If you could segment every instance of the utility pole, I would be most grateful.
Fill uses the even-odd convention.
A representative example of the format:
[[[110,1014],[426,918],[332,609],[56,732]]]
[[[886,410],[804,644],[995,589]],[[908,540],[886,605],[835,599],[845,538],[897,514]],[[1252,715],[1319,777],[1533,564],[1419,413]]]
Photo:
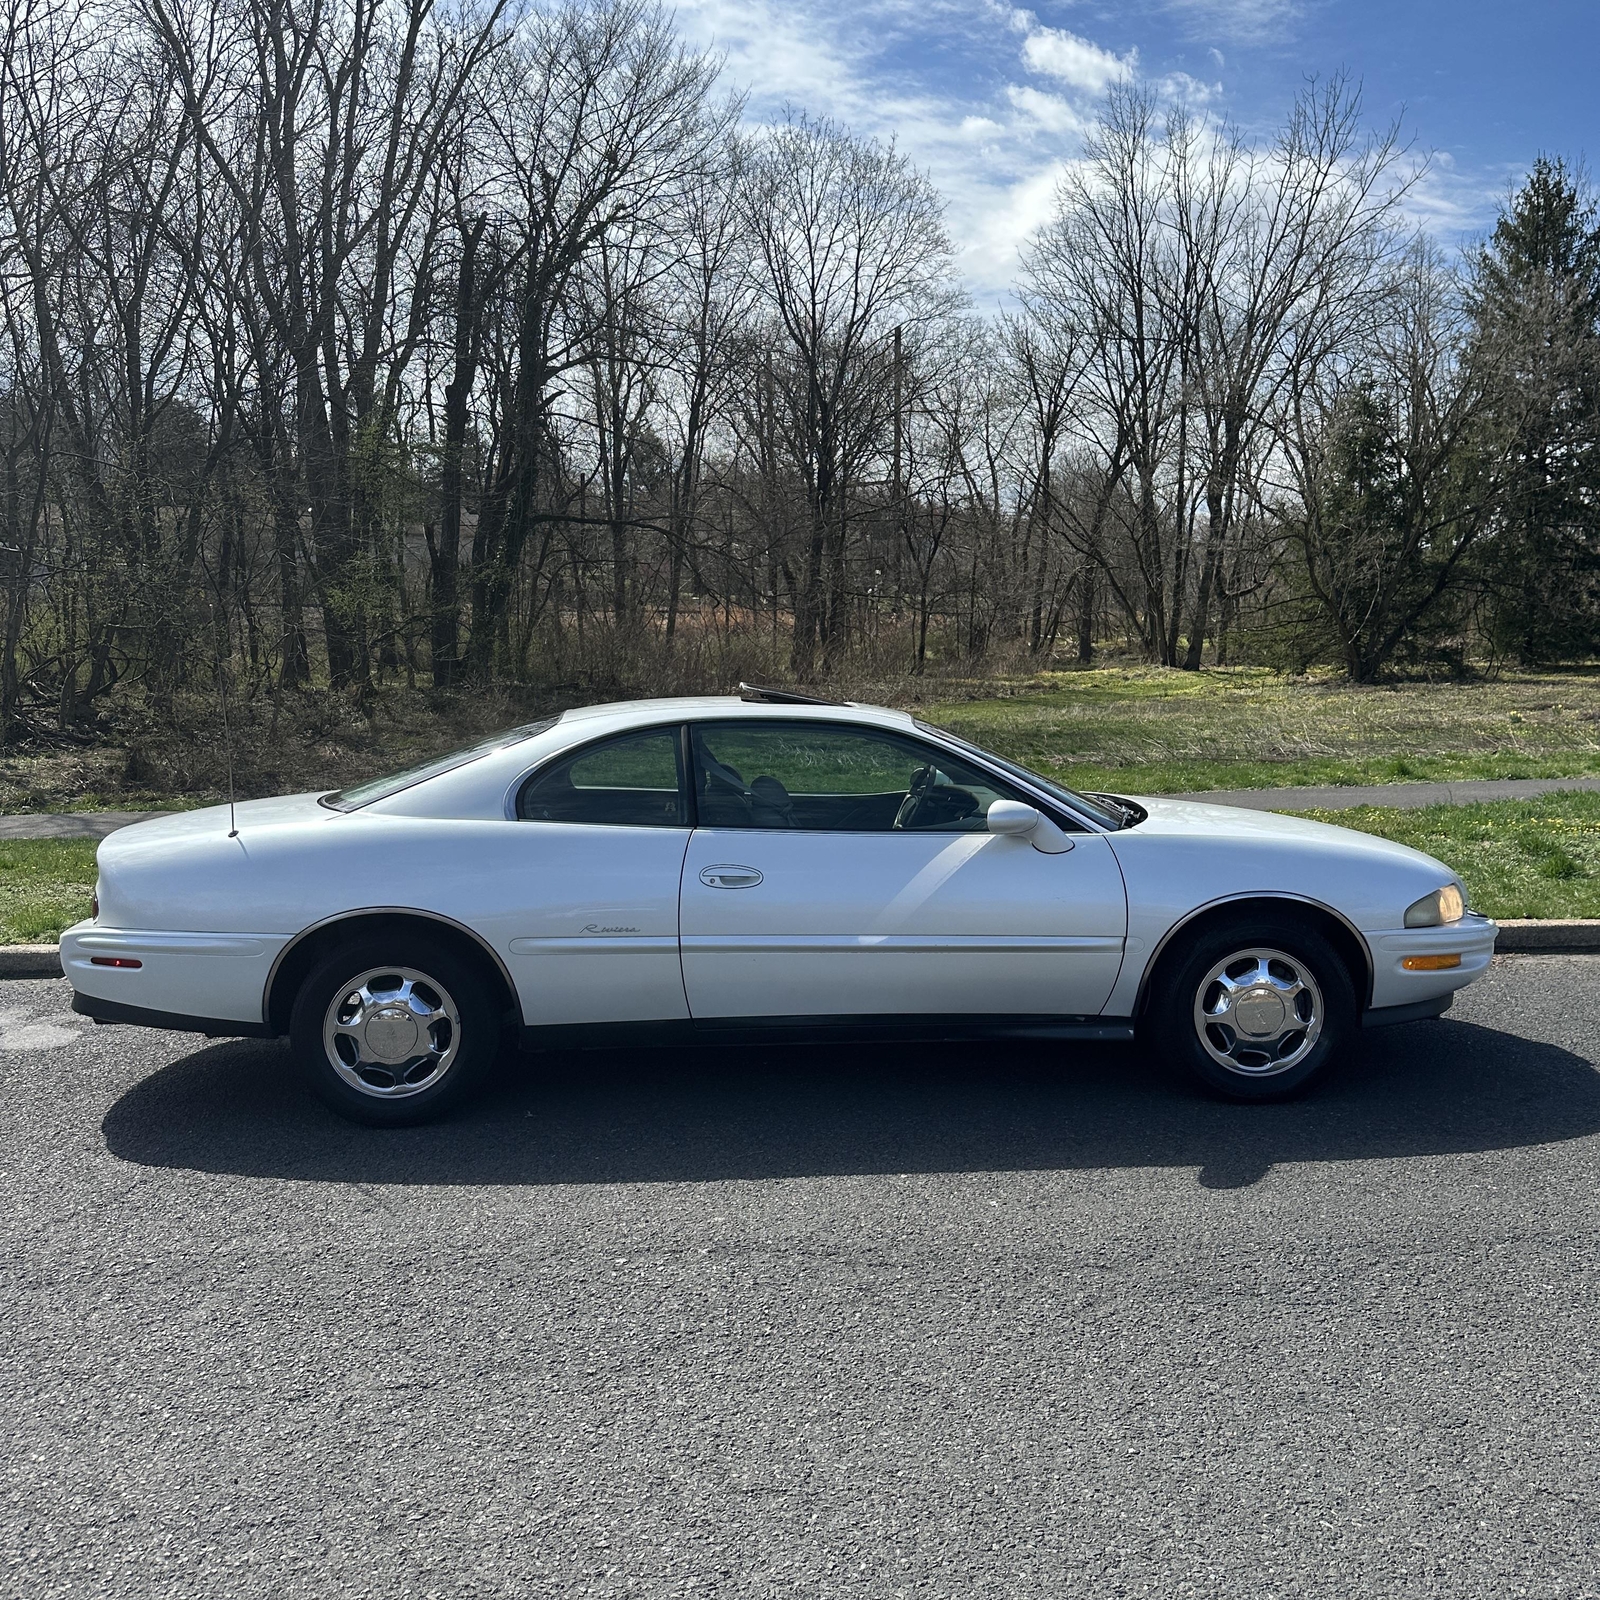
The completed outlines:
[[[905,499],[902,488],[903,409],[902,348],[902,326],[897,324],[893,330],[893,430],[892,505],[893,553],[892,566],[895,612],[898,616],[902,586],[900,580],[902,551],[905,541]]]
[[[897,324],[893,330],[893,496],[897,512],[901,503],[902,437],[902,328]]]

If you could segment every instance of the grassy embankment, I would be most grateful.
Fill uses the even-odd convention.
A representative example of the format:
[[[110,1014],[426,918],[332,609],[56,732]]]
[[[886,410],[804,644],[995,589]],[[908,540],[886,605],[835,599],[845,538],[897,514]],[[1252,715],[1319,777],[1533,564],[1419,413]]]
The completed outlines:
[[[95,881],[94,853],[98,842],[91,839],[55,839],[24,841],[0,841],[0,944],[53,943],[63,928],[88,915]]]
[[[1060,674],[995,695],[929,703],[925,716],[1079,787],[1138,793],[1408,781],[1600,775],[1600,675],[1589,673],[1519,676],[1475,684],[1408,684],[1366,689],[1336,680],[1291,679],[1249,669],[1193,675],[1137,670]],[[1600,917],[1600,794],[1567,793],[1532,800],[1406,810],[1370,807],[1306,814],[1409,844],[1446,862],[1461,874],[1476,907],[1496,917]]]
[[[1331,679],[1285,678],[1259,668],[1191,673],[1136,668],[1060,673],[1001,687],[928,685],[921,715],[1077,787],[1138,794],[1319,784],[1365,784],[1412,780],[1600,775],[1600,672],[1531,675],[1463,685],[1410,683],[1371,688]]]
[[[1600,792],[1555,793],[1532,800],[1437,806],[1408,810],[1371,807],[1303,813],[1326,822],[1372,833],[1415,847],[1451,866],[1463,877],[1472,907],[1498,918],[1600,918]]]
[[[920,714],[1076,786],[1132,793],[1437,779],[1600,775],[1600,673],[1509,677],[1492,683],[1358,688],[1336,680],[1288,679],[1254,669],[1188,674],[1136,668],[1059,673],[1004,685],[939,683],[865,692],[915,705]],[[1600,916],[1600,795],[1565,794],[1529,801],[1407,811],[1368,808],[1322,814],[1325,820],[1394,838],[1436,855],[1461,873],[1478,908],[1498,916]],[[46,941],[86,912],[94,880],[93,840],[0,842],[0,943]],[[99,805],[126,806],[134,798],[125,791],[94,794]],[[32,768],[30,783],[46,781]]]

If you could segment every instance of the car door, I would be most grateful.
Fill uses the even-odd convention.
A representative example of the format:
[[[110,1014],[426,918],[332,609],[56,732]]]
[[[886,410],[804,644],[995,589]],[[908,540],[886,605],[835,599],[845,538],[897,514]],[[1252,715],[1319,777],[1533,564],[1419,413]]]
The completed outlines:
[[[678,948],[678,892],[689,833],[680,724],[606,738],[563,757],[534,775],[518,798],[519,827],[529,830],[517,855],[527,886],[515,896],[517,908],[505,947],[528,1025],[687,1019]]]
[[[1106,839],[1087,830],[1071,834],[1072,849],[1045,855],[1026,839],[988,833],[983,813],[993,800],[1023,798],[975,766],[921,741],[868,726],[765,717],[694,725],[689,758],[699,820],[684,865],[680,920],[683,974],[691,1015],[698,1019],[886,1015],[1092,1016],[1106,1003],[1119,969],[1127,918],[1121,874]]]

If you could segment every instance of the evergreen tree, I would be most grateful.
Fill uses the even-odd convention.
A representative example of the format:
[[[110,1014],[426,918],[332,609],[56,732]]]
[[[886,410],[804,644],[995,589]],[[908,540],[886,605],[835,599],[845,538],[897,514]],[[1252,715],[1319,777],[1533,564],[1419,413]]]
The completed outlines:
[[[1471,298],[1474,327],[1471,358],[1488,398],[1483,449],[1500,463],[1504,491],[1494,533],[1480,545],[1479,560],[1489,599],[1488,623],[1497,642],[1527,662],[1591,654],[1600,648],[1600,225],[1589,185],[1561,161],[1540,157],[1475,262]]]

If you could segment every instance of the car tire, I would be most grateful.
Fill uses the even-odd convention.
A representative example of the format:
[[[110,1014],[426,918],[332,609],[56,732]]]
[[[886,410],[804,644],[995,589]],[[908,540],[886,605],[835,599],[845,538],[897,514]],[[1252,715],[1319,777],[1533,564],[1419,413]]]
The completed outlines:
[[[290,1037],[297,1063],[311,1091],[342,1116],[370,1126],[407,1126],[433,1120],[464,1100],[499,1054],[503,1019],[491,985],[478,965],[441,942],[406,936],[373,936],[340,946],[306,975],[291,1014]]]
[[[1142,1033],[1164,1061],[1180,1067],[1215,1093],[1238,1101],[1265,1102],[1287,1099],[1302,1092],[1348,1050],[1358,1030],[1357,1006],[1349,972],[1331,943],[1312,925],[1290,915],[1244,918],[1206,930],[1165,961],[1154,979]]]

